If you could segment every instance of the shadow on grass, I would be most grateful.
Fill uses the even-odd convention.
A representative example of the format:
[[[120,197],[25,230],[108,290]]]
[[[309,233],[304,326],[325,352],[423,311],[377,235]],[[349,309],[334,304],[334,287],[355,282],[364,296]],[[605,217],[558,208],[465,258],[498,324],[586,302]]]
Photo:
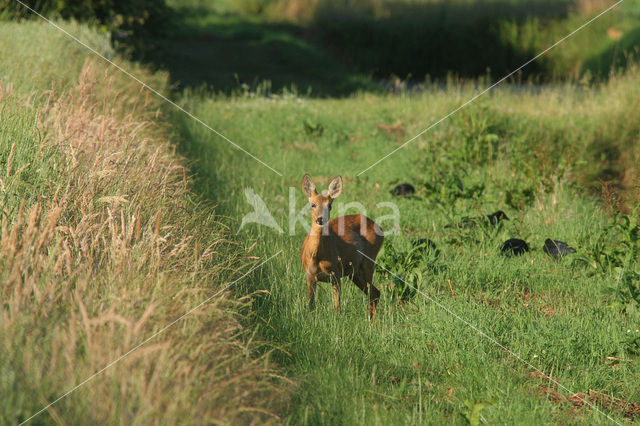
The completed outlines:
[[[422,80],[427,76],[436,79],[447,77],[449,73],[472,78],[489,74],[496,78],[506,75],[537,54],[531,43],[522,42],[523,30],[526,23],[537,25],[552,20],[566,19],[574,2],[568,1],[528,0],[517,2],[505,0],[482,2],[459,2],[389,3],[386,8],[375,13],[344,8],[331,3],[317,11],[314,20],[314,27],[320,39],[345,62],[362,72],[370,73],[379,78],[386,78],[391,75]],[[545,69],[540,60],[524,68],[524,76],[538,75]]]
[[[252,91],[279,93],[286,90],[313,96],[344,96],[359,90],[372,90],[377,87],[367,75],[350,70],[322,49],[310,41],[307,29],[293,24],[268,22],[256,17],[226,14],[215,15],[210,12],[193,9],[182,13],[171,34],[159,43],[158,48],[144,59],[156,67],[169,70],[173,84],[179,89],[205,86],[217,93],[231,94],[235,92]],[[202,20],[192,18],[197,13],[210,14]]]
[[[327,1],[317,9],[311,22],[277,21],[262,15],[250,15],[208,8],[186,7],[174,11],[174,23],[166,38],[159,41],[144,59],[159,68],[169,70],[175,89],[204,87],[217,93],[231,94],[252,91],[260,94],[290,91],[315,97],[343,97],[358,91],[384,91],[382,82],[395,77],[420,83],[428,79],[439,81],[453,75],[464,78],[490,77],[494,79],[508,74],[533,57],[550,43],[544,29],[552,23],[572,29],[577,13],[586,20],[593,12],[577,12],[573,0],[493,0],[485,2],[430,2],[420,3],[390,2],[376,12]],[[551,81],[556,78],[571,78],[573,75],[556,75],[552,61],[585,61],[585,68],[598,75],[607,75],[612,68],[626,67],[628,61],[623,53],[638,45],[639,31],[626,32],[620,42],[589,59],[588,48],[580,58],[542,57],[530,64],[515,78]],[[564,64],[569,73],[575,68]]]

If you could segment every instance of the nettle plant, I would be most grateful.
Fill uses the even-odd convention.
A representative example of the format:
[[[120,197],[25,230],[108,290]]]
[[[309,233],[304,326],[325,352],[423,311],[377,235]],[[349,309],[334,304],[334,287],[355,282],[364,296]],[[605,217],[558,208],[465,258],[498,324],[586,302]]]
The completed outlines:
[[[439,251],[427,242],[413,244],[399,238],[388,238],[385,242],[377,260],[377,268],[379,274],[389,280],[388,287],[394,300],[401,301],[407,301],[414,297],[419,290],[425,274],[429,270],[437,272],[436,260],[439,256]]]
[[[614,283],[605,289],[605,293],[611,296],[609,300],[609,306],[620,310],[636,319],[640,319],[640,204],[633,209],[632,214],[626,215],[615,212],[611,224],[604,228],[594,245],[588,250],[584,260],[596,271],[604,274],[613,272],[616,279]]]
[[[461,164],[469,164],[475,167],[480,166],[485,166],[496,159],[500,148],[500,137],[497,133],[497,127],[489,120],[493,115],[487,106],[485,105],[468,112],[458,117],[456,121],[458,132],[458,149],[452,151],[453,157]]]
[[[607,288],[605,292],[612,296],[608,306],[619,309],[627,314],[635,320],[640,320],[640,272],[632,270],[625,270],[622,268],[616,268],[618,279],[616,284]]]
[[[627,269],[640,261],[640,204],[638,204],[629,215],[623,215],[618,212],[614,213],[611,223],[603,229],[593,246],[587,250],[587,256],[584,260],[588,262],[594,269],[603,272],[608,272],[616,268],[620,268]]]
[[[461,167],[452,167],[442,172],[436,171],[433,177],[430,181],[425,183],[425,190],[427,196],[431,197],[436,204],[440,205],[453,213],[455,209],[456,202],[460,200],[468,200],[479,199],[485,191],[485,184],[482,182],[474,182],[470,179],[467,171]]]
[[[626,338],[622,341],[624,349],[627,353],[635,355],[640,355],[640,329],[628,329],[626,334]]]

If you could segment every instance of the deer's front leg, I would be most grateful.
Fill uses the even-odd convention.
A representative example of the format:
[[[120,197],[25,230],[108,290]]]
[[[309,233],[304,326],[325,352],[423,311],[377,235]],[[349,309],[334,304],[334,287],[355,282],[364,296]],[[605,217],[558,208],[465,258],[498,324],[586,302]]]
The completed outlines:
[[[307,287],[308,291],[309,307],[310,311],[314,309],[315,292],[316,290],[317,281],[316,277],[309,274],[307,274]]]

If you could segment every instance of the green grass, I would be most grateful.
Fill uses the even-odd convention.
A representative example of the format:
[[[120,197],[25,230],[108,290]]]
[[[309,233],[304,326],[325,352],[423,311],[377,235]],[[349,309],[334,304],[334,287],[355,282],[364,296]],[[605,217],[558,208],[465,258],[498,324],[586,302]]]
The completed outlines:
[[[61,32],[56,30],[52,27],[48,28],[41,24],[10,22],[2,22],[2,32],[13,36],[0,38],[0,61],[3,65],[0,69],[0,79],[6,85],[10,85],[21,95],[25,95],[48,90],[61,90],[65,88],[79,75],[86,60],[89,56],[86,49]],[[81,24],[56,21],[67,31],[85,42],[101,54],[110,59],[115,58],[115,51],[110,47],[109,38]],[[15,40],[20,40],[22,44],[19,48],[15,48]],[[37,28],[36,37],[33,28]]]
[[[343,100],[316,100],[294,96],[217,98],[188,92],[181,100],[190,111],[282,173],[280,177],[181,114],[174,117],[183,137],[183,151],[195,161],[199,190],[219,201],[218,211],[228,217],[231,229],[237,229],[241,217],[253,210],[244,197],[243,188],[251,187],[260,195],[282,228],[288,230],[289,188],[294,188],[296,210],[302,209],[306,202],[300,188],[302,174],[309,172],[321,189],[338,173],[345,178],[344,192],[337,201],[362,203],[372,219],[391,212],[379,202],[394,201],[401,212],[400,235],[386,238],[388,243],[401,248],[416,236],[434,239],[442,253],[435,265],[421,264],[420,290],[575,392],[601,391],[625,400],[638,401],[638,357],[626,331],[639,329],[639,316],[615,303],[610,289],[618,288],[619,276],[612,263],[595,263],[601,241],[607,248],[618,244],[614,233],[605,230],[611,221],[586,187],[599,188],[598,179],[612,179],[623,185],[623,176],[634,175],[635,165],[623,159],[632,157],[640,123],[630,111],[638,111],[636,69],[593,92],[569,86],[536,91],[503,89],[492,92],[358,178],[356,174],[471,96],[473,88],[463,85],[411,95],[359,95]],[[472,408],[485,401],[480,418],[491,424],[607,423],[608,419],[593,411],[550,402],[538,388],[544,382],[531,376],[533,370],[502,350],[421,294],[399,307],[388,287],[391,279],[378,271],[374,279],[383,294],[377,322],[372,327],[366,316],[366,297],[346,279],[341,312],[333,312],[329,285],[320,286],[315,312],[307,311],[305,280],[298,254],[306,231],[299,224],[293,237],[256,224],[246,225],[237,238],[262,258],[284,250],[243,292],[268,290],[253,304],[261,335],[286,349],[279,359],[299,384],[283,415],[287,424],[387,424],[465,422]],[[443,226],[466,216],[490,213],[503,208],[511,220],[497,229],[454,230]],[[540,250],[545,238],[562,239],[578,249],[578,254],[555,262]],[[512,237],[525,238],[535,250],[523,257],[507,258],[498,253],[501,242]],[[416,197],[395,199],[388,192],[395,184],[407,181],[419,188]],[[383,130],[379,125],[392,125],[400,119],[404,137]],[[631,256],[626,266],[637,269],[638,251],[624,251]],[[620,421],[621,411],[604,409]],[[323,132],[305,130],[320,125]],[[387,231],[392,223],[379,223]],[[611,362],[609,355],[624,359]]]
[[[0,273],[0,424],[18,424],[33,417],[34,424],[136,424],[189,422],[238,423],[271,419],[286,385],[278,379],[267,356],[253,356],[264,349],[249,329],[240,327],[239,321],[248,305],[223,293],[169,328],[165,328],[256,264],[241,253],[221,222],[202,199],[191,191],[183,162],[169,142],[166,124],[161,122],[163,104],[150,97],[131,79],[111,70],[45,22],[10,23],[0,22]],[[115,60],[161,91],[166,89],[166,75],[152,74],[121,58]],[[60,25],[97,43],[110,53],[108,40],[85,26],[58,21]]]
[[[10,237],[2,238],[0,248],[10,254],[14,242],[32,228],[21,223],[18,201],[25,199],[28,216],[38,217],[36,229],[50,238],[37,257],[25,242],[15,257],[1,256],[3,303],[1,378],[4,422],[24,418],[126,350],[213,291],[233,270],[283,251],[236,288],[238,296],[253,294],[251,318],[238,318],[236,303],[207,306],[207,311],[167,336],[164,344],[100,378],[47,413],[52,421],[109,422],[250,421],[261,411],[243,411],[249,406],[276,412],[288,424],[503,423],[507,424],[608,423],[598,412],[555,402],[556,393],[570,394],[532,375],[533,371],[428,298],[434,299],[575,392],[598,391],[631,403],[639,400],[638,238],[636,225],[613,229],[611,213],[637,204],[640,73],[635,67],[593,90],[582,86],[510,87],[493,91],[358,178],[356,174],[471,97],[482,80],[462,84],[451,78],[444,89],[431,87],[419,93],[384,94],[366,91],[371,80],[335,59],[300,32],[301,26],[231,14],[187,14],[159,57],[186,87],[207,83],[230,96],[190,89],[175,95],[188,110],[284,174],[279,177],[179,112],[171,116],[182,150],[191,160],[198,179],[194,188],[218,204],[203,206],[187,189],[162,132],[163,159],[155,170],[156,158],[134,131],[139,123],[114,124],[142,105],[137,86],[118,83],[118,103],[110,79],[93,63],[81,79],[86,52],[47,26],[1,24],[0,53],[2,86],[13,85],[21,101],[3,99],[0,157],[4,213]],[[333,312],[329,287],[321,284],[314,312],[308,312],[299,253],[305,231],[298,223],[292,236],[250,223],[228,244],[225,225],[234,234],[243,216],[253,210],[243,195],[248,186],[261,196],[283,229],[288,230],[289,196],[294,193],[297,211],[306,205],[299,183],[307,171],[321,188],[339,173],[346,179],[340,202],[361,202],[372,219],[391,213],[381,202],[394,202],[400,210],[400,236],[387,236],[387,244],[404,251],[414,237],[434,239],[442,255],[418,264],[420,294],[399,306],[389,276],[377,271],[374,282],[383,292],[375,326],[367,318],[365,296],[345,279],[341,312]],[[69,171],[61,153],[42,148],[43,137],[90,147],[108,130],[104,150],[83,149],[98,156]],[[283,382],[273,381],[267,358],[247,356],[268,347],[244,343],[253,329],[277,351],[273,355],[296,385],[283,407],[279,406]],[[511,219],[499,228],[451,229],[447,223],[503,208]],[[56,187],[67,185],[72,196],[65,200],[63,218],[54,233],[47,229],[48,210],[38,216],[37,204],[55,199]],[[53,86],[55,94],[70,93],[39,134],[42,92]],[[547,236],[569,242],[579,253],[555,262],[539,250]],[[498,253],[501,242],[514,236],[526,239],[535,250],[523,257],[507,258]],[[92,242],[75,250],[73,268],[60,269],[56,260],[68,241],[65,232]],[[575,69],[570,55],[616,56],[608,42],[589,52],[580,43],[566,46],[564,67]],[[70,26],[104,53],[114,55],[104,38],[82,26]],[[388,193],[395,184],[407,181],[418,187],[417,196],[397,200]],[[609,181],[622,201],[598,198],[602,180]],[[9,271],[22,273],[30,291],[18,291]],[[348,96],[342,99],[313,99],[289,89],[293,83],[301,93]],[[635,46],[632,23],[620,43]],[[98,201],[125,194],[130,202],[122,204]],[[111,328],[113,311],[130,322]],[[96,132],[84,137],[70,131],[73,125]],[[166,230],[167,243],[157,250],[160,229]],[[137,220],[141,238],[128,240]],[[602,408],[620,421],[621,410]],[[149,300],[157,303],[144,322]],[[162,76],[146,76],[161,87]],[[390,235],[391,221],[379,222]],[[233,72],[246,84],[238,89]]]

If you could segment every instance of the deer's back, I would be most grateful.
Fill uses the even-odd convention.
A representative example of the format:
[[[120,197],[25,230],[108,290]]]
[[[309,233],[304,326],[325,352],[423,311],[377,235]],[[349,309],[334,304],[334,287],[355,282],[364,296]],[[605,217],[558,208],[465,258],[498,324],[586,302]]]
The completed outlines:
[[[371,219],[363,215],[346,215],[334,219],[329,222],[330,231],[335,237],[339,253],[345,260],[349,261],[348,257],[356,257],[358,258],[362,256],[358,251],[362,252],[374,260],[382,245],[384,237],[381,228]]]

